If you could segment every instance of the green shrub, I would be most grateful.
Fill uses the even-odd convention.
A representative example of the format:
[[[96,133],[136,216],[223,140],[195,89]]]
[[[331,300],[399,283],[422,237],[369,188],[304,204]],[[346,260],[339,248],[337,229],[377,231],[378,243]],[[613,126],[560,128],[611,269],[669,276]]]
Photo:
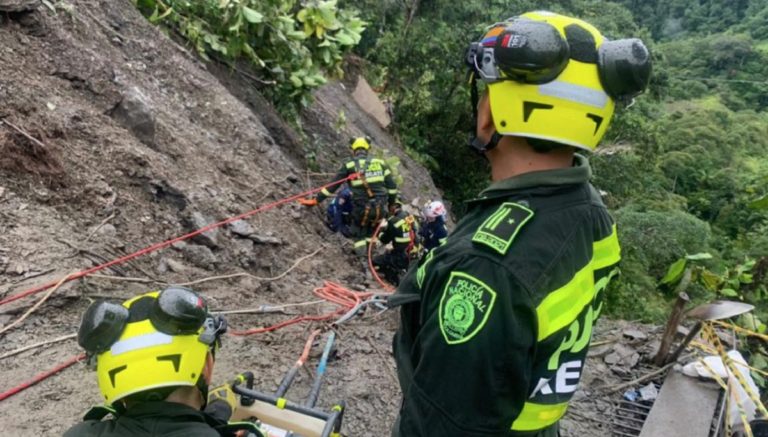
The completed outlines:
[[[244,61],[249,63],[260,76],[259,80],[276,104],[284,106],[289,102],[293,104],[307,104],[312,90],[326,83],[326,76],[342,76],[342,56],[359,42],[365,24],[352,10],[339,8],[335,0],[211,0],[135,0],[137,6],[153,23],[161,23],[180,33],[197,51],[203,58],[215,57],[230,62]],[[295,108],[288,108],[289,112],[296,113]]]

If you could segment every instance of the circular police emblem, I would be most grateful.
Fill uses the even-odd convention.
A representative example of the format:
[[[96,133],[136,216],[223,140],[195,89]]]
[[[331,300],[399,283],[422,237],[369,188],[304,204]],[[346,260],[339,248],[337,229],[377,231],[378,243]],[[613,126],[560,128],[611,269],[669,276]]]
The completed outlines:
[[[462,295],[456,294],[449,299],[445,306],[445,313],[444,322],[448,329],[463,335],[473,322],[475,317],[475,311],[471,302],[463,297]]]
[[[497,293],[480,280],[468,274],[461,272],[452,272],[441,297],[439,311],[439,321],[442,334],[448,344],[457,344],[469,341],[473,337],[484,327],[492,310]]]

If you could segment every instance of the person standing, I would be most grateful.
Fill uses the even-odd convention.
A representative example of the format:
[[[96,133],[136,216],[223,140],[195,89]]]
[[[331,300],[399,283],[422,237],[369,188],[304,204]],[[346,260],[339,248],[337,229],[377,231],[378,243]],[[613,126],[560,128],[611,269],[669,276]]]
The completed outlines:
[[[355,254],[364,259],[364,271],[368,271],[367,260],[367,248],[376,226],[382,218],[387,217],[389,209],[393,208],[398,192],[398,188],[388,165],[383,159],[368,157],[371,146],[369,138],[358,137],[351,140],[350,147],[353,157],[344,163],[331,182],[342,180],[356,173],[358,177],[348,182],[352,195],[352,206],[350,226],[350,236],[354,239],[353,243]],[[313,199],[303,201],[303,205],[312,206],[321,203],[336,191],[338,184],[324,189]]]
[[[492,25],[478,42],[471,44],[466,59],[471,70],[476,127],[472,146],[490,161],[492,184],[470,203],[467,213],[444,244],[429,252],[410,270],[389,302],[391,307],[401,306],[401,323],[393,342],[403,400],[392,434],[397,437],[452,436],[557,436],[559,419],[564,415],[581,375],[593,326],[601,312],[605,286],[617,273],[620,251],[615,224],[590,181],[591,171],[587,158],[575,151],[593,151],[603,136],[617,104],[627,103],[646,88],[651,71],[649,52],[639,39],[609,41],[593,26],[581,20],[548,12],[532,12]],[[487,88],[481,95],[476,89],[478,78]]]

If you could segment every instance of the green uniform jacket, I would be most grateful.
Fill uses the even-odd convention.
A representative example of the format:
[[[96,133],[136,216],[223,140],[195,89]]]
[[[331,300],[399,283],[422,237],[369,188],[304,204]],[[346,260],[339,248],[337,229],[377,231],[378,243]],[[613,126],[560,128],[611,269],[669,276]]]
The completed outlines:
[[[620,255],[615,226],[595,189],[589,184],[590,168],[586,158],[577,155],[572,168],[529,173],[494,183],[470,204],[470,210],[444,244],[429,253],[407,274],[389,305],[402,305],[401,325],[393,341],[398,374],[404,397],[394,437],[553,435],[579,380],[589,344],[593,323],[601,312],[602,291],[614,274]]]
[[[401,209],[395,215],[388,218],[386,227],[381,232],[378,238],[381,243],[386,244],[393,243],[393,252],[400,253],[406,257],[408,256],[407,249],[418,249],[418,221],[412,216],[405,211]]]
[[[209,424],[204,413],[183,404],[159,401],[142,403],[132,407],[115,419],[101,421],[97,420],[88,420],[76,425],[65,433],[63,437],[208,437],[219,437],[220,433]]]
[[[386,162],[381,159],[368,157],[366,152],[358,152],[354,158],[344,163],[338,172],[330,182],[338,181],[346,178],[354,173],[359,173],[361,176],[348,182],[354,199],[359,200],[371,197],[382,198],[387,198],[390,204],[394,203],[398,190],[390,169]],[[326,198],[330,196],[338,189],[341,184],[338,184],[331,187],[322,189],[317,198],[318,202],[322,202]],[[368,188],[370,191],[373,196],[369,196]]]

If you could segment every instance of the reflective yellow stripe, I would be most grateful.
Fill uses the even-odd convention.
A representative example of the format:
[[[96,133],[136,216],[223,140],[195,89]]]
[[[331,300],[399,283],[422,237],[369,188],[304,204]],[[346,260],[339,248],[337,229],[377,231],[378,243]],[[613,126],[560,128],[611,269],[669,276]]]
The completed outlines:
[[[402,226],[405,222],[405,220],[402,220],[402,219],[398,221],[394,224],[394,227],[398,227],[398,228]]]
[[[367,177],[367,182],[370,183],[376,183],[383,182],[384,180],[384,176],[376,176],[368,178]]]
[[[362,239],[364,240],[357,241],[353,244],[354,248],[358,248],[366,245],[368,241],[367,239]]]
[[[331,196],[332,194],[328,189],[324,188],[321,190],[321,194],[322,194],[327,197]]]
[[[354,179],[350,181],[351,185],[351,186],[356,187],[362,186],[363,184],[363,182],[359,179]]]
[[[411,241],[410,237],[397,237],[393,240],[398,243],[410,243]]]
[[[594,271],[610,266],[619,262],[621,258],[616,225],[614,224],[610,235],[603,239],[594,243],[593,248],[593,258],[592,263]]]
[[[613,225],[611,233],[608,237],[593,243],[593,256],[589,263],[578,272],[574,276],[567,284],[549,294],[537,307],[538,331],[538,341],[543,340],[573,322],[587,305],[593,301],[596,291],[605,286],[603,283],[599,289],[594,283],[594,271],[603,268],[616,264],[620,259],[620,249],[617,236],[616,225]]]
[[[384,175],[387,176],[391,175],[391,172],[388,168],[386,171],[385,169]]]
[[[541,341],[573,322],[585,307],[592,302],[594,295],[594,276],[592,267],[589,263],[580,270],[569,282],[560,288],[548,294],[536,309],[538,321],[538,341]]]
[[[351,169],[355,167],[355,163],[352,161],[346,163],[346,167],[347,169]]]
[[[539,404],[526,402],[520,414],[511,426],[511,430],[524,431],[533,431],[545,428],[555,423],[565,414],[568,404],[567,402],[558,404]]]
[[[396,195],[398,193],[398,189],[389,189],[388,192],[388,194],[392,195]]]

